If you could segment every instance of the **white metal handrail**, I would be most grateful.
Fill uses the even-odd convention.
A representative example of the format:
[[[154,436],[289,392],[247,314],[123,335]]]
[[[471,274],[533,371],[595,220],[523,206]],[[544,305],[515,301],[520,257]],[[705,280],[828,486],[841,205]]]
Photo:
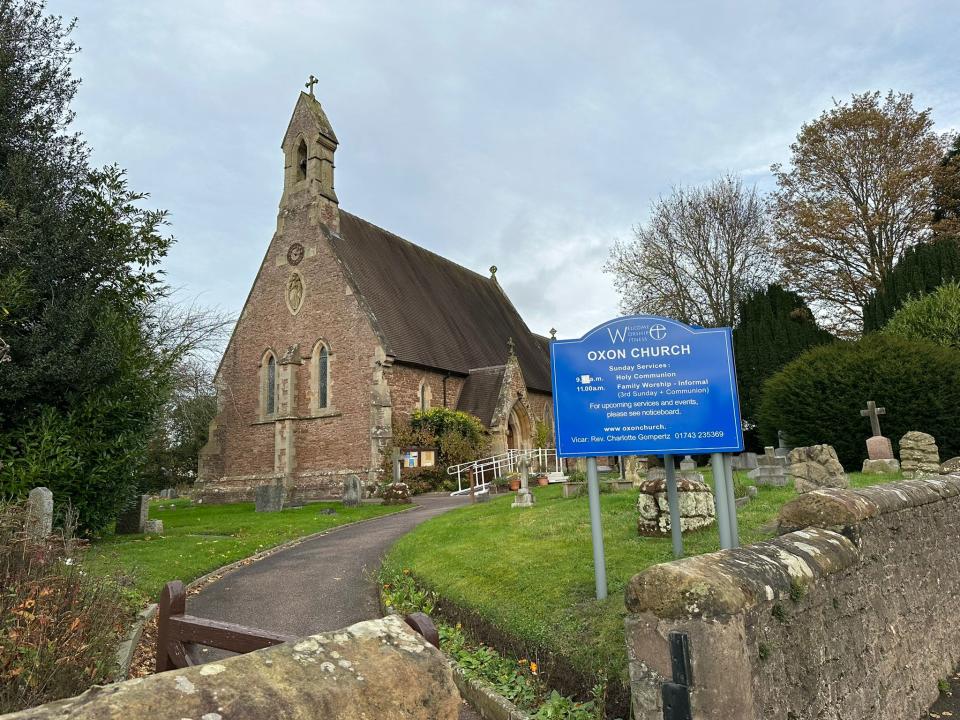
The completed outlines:
[[[458,490],[450,494],[454,496],[469,493],[469,470],[474,475],[474,492],[489,492],[489,485],[504,476],[518,471],[520,458],[526,457],[530,470],[534,472],[562,472],[562,463],[554,448],[535,448],[531,449],[511,449],[504,453],[448,467],[447,474],[456,476],[458,481]]]

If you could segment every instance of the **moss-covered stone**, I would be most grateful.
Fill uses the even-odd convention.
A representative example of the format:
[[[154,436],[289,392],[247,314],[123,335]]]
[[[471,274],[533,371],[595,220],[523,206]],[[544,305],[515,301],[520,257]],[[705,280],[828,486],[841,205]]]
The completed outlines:
[[[781,507],[778,516],[778,524],[781,532],[787,532],[808,527],[833,528],[854,525],[879,514],[880,510],[874,502],[850,490],[822,489],[803,494]]]

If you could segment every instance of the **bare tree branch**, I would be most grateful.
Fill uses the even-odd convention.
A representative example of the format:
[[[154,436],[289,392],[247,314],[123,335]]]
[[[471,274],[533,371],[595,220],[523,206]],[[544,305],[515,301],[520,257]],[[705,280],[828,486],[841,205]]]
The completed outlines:
[[[668,198],[661,198],[655,203],[648,223],[635,226],[633,241],[615,243],[604,269],[614,276],[615,285],[621,296],[621,308],[624,312],[660,314],[701,326],[729,326],[735,324],[738,301],[748,291],[765,285],[777,277],[777,267],[771,252],[764,203],[754,188],[745,189],[739,177],[727,174],[705,187],[686,188],[676,187]]]

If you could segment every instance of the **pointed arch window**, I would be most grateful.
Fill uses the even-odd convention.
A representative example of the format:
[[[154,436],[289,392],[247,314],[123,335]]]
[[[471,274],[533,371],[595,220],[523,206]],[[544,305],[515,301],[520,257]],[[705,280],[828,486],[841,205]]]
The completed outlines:
[[[274,415],[276,411],[276,363],[275,358],[271,355],[268,360],[266,378],[266,415]]]
[[[306,179],[307,171],[307,146],[305,140],[301,138],[298,144],[297,151],[296,165],[297,169],[297,180],[300,181]]]
[[[321,345],[317,357],[317,395],[318,409],[325,409],[329,407],[329,351],[325,345]]]
[[[418,410],[425,411],[430,409],[431,405],[432,394],[429,385],[424,378],[420,383],[418,395]]]

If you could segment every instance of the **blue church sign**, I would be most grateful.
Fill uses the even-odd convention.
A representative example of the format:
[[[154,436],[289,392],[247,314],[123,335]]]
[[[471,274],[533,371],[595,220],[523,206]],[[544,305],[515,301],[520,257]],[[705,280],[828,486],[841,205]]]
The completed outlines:
[[[626,316],[604,323],[577,340],[556,340],[551,343],[551,366],[557,451],[560,457],[626,455],[648,455],[739,452],[744,448],[732,346],[732,336],[730,328],[697,328],[666,318],[654,316]]]

